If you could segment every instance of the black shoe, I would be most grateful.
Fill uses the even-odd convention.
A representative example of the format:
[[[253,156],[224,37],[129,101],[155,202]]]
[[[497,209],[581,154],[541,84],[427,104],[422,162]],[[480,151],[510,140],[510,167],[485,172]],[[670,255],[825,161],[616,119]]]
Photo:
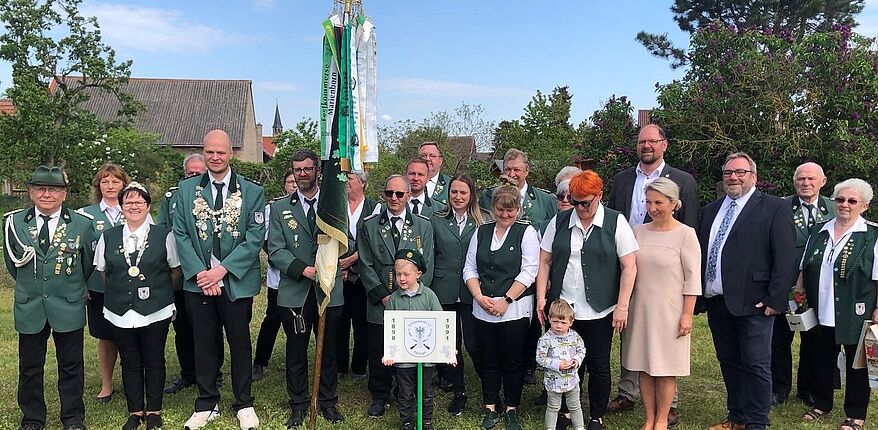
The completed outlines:
[[[462,414],[466,406],[467,400],[466,394],[462,393],[455,393],[455,394],[447,409],[448,413],[453,416],[458,416]]]
[[[114,388],[108,395],[104,396],[96,396],[95,399],[98,403],[105,404],[106,404],[112,401],[113,396],[115,392]]]
[[[589,422],[587,423],[586,430],[603,430],[602,420],[600,419],[589,419]]]
[[[522,430],[522,427],[518,417],[515,409],[511,409],[505,412],[505,430]]]
[[[376,418],[384,416],[386,406],[387,406],[386,402],[381,400],[373,400],[367,411],[367,415],[372,418]]]
[[[252,380],[254,381],[258,381],[262,379],[265,375],[265,366],[254,364],[252,370]]]
[[[559,413],[557,418],[556,425],[556,430],[565,430],[572,425],[572,420],[563,413]]]
[[[781,393],[773,393],[771,399],[771,405],[774,406],[778,406],[784,404],[788,399],[788,395]]]
[[[87,430],[87,428],[84,424],[80,423],[76,424],[69,424],[64,426],[63,429],[66,430]]]
[[[679,414],[676,407],[670,407],[668,415],[668,428],[676,426],[679,422]]]
[[[128,418],[126,422],[122,427],[122,430],[134,430],[140,427],[140,426],[143,421],[143,417],[136,415],[131,414]]]
[[[367,379],[367,375],[364,371],[363,373],[352,372],[351,375],[351,379],[354,381],[362,381]]]
[[[547,405],[547,391],[544,389],[535,401],[536,405],[543,406]]]
[[[155,414],[148,414],[146,417],[146,430],[160,430],[163,425],[163,420],[161,415]]]
[[[35,423],[29,422],[27,423],[21,424],[20,429],[21,430],[43,430],[46,428],[43,426]]]
[[[431,420],[424,420],[422,426],[422,430],[432,430],[434,429]]]
[[[411,422],[402,422],[400,426],[400,430],[412,430],[416,429],[416,426]]]
[[[501,418],[500,414],[495,411],[485,408],[483,412],[483,419],[480,426],[484,429],[490,429],[496,426],[500,422]]]
[[[307,412],[304,410],[293,410],[286,424],[286,428],[289,429],[299,427],[303,424],[306,417]]]
[[[453,391],[453,385],[450,380],[446,377],[440,377],[439,380],[439,388],[443,391],[447,393],[449,393]]]
[[[525,370],[524,383],[528,385],[532,385],[536,384],[536,381],[535,370],[531,369]]]
[[[181,376],[176,377],[169,385],[164,388],[164,394],[173,394],[178,392],[186,388],[194,385],[194,382],[186,380]]]
[[[337,406],[333,405],[334,406],[321,407],[320,412],[327,421],[334,424],[342,422],[345,418],[343,414],[338,410]]]

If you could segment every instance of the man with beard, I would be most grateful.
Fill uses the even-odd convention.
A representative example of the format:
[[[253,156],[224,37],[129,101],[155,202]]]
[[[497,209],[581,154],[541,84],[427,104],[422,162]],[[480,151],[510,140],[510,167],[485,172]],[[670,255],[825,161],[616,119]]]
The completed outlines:
[[[426,186],[428,182],[429,174],[428,162],[420,157],[416,157],[409,161],[406,166],[406,173],[411,191],[410,198],[408,202],[408,208],[414,215],[422,215],[428,218],[433,213],[444,209],[444,205],[429,197]]]
[[[757,174],[755,162],[746,153],[733,153],[727,157],[722,172],[724,196],[702,208],[697,234],[702,248],[703,292],[696,305],[696,312],[707,311],[708,321],[727,392],[727,415],[721,423],[711,426],[709,430],[764,430],[769,424],[769,412],[771,404],[771,385],[770,356],[774,318],[779,308],[783,310],[796,275],[795,234],[790,204],[780,198],[764,194],[755,189]]]
[[[421,144],[418,150],[419,157],[426,161],[429,169],[429,179],[426,184],[426,194],[435,200],[447,206],[448,205],[449,183],[452,178],[440,172],[443,164],[443,158],[438,143],[434,141],[429,141]]]
[[[433,227],[430,220],[422,215],[414,215],[407,208],[407,202],[410,196],[409,182],[402,175],[392,175],[386,180],[383,191],[385,204],[381,212],[365,218],[357,231],[359,259],[356,267],[366,294],[368,345],[369,376],[368,385],[372,400],[367,412],[369,417],[376,418],[383,416],[390,397],[392,383],[390,369],[382,364],[383,348],[383,314],[390,295],[397,287],[394,278],[394,264],[396,252],[401,249],[414,249],[422,253],[427,267],[420,279],[429,288],[433,276],[434,252]]]
[[[316,219],[320,196],[317,182],[320,170],[318,155],[307,148],[294,152],[292,163],[298,190],[289,196],[271,204],[268,251],[270,263],[281,270],[278,292],[277,304],[281,309],[281,321],[287,337],[286,348],[286,376],[287,390],[290,396],[291,415],[286,424],[288,428],[300,427],[303,423],[309,406],[308,383],[308,349],[311,332],[317,330],[318,314],[317,304],[324,296],[316,284],[317,270],[315,266],[318,230]],[[338,410],[336,348],[324,346],[320,375],[319,393],[316,393],[321,414],[331,423],[344,421],[344,417]],[[325,339],[335,339],[340,325],[343,300],[342,275],[338,270],[326,311]]]
[[[196,366],[196,378],[199,394],[192,414],[183,427],[190,430],[201,429],[218,416],[220,395],[216,382],[222,351],[218,346],[216,337],[219,330],[224,330],[230,349],[232,390],[235,399],[232,404],[242,429],[255,428],[260,424],[253,407],[252,385],[252,350],[249,326],[252,316],[253,297],[259,292],[261,284],[261,269],[259,255],[264,239],[264,192],[261,185],[239,175],[230,168],[229,163],[232,156],[232,147],[228,134],[221,130],[211,130],[203,138],[203,151],[208,169],[207,173],[181,180],[175,204],[176,208],[172,224],[183,272],[186,309],[190,316],[193,328]]]
[[[691,174],[667,165],[664,160],[664,154],[668,146],[668,141],[664,130],[657,125],[649,124],[640,129],[636,146],[636,152],[640,163],[618,173],[613,177],[607,206],[624,214],[632,228],[652,221],[647,212],[645,200],[645,187],[654,180],[661,177],[669,178],[677,184],[680,190],[681,209],[674,212],[674,217],[679,221],[693,228],[697,226],[700,205],[698,199],[695,180]],[[621,370],[618,385],[618,396],[608,404],[608,412],[619,412],[633,409],[635,402],[640,396],[638,374],[620,366]],[[677,396],[675,395],[669,414],[669,425],[674,425],[678,422],[677,405]]]

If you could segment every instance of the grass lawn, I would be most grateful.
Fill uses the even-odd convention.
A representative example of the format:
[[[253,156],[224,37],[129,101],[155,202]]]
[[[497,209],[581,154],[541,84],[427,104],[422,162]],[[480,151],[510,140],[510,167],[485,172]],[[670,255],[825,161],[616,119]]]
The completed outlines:
[[[706,320],[703,316],[696,318],[692,346],[692,376],[682,379],[679,386],[681,423],[677,428],[682,430],[703,429],[725,417],[725,393]],[[17,429],[21,415],[15,399],[17,387],[17,335],[13,328],[11,307],[13,296],[9,276],[2,272],[0,276],[0,316],[0,391],[5,399],[0,404],[0,429]],[[281,332],[265,378],[253,384],[257,413],[262,421],[261,429],[283,429],[289,412],[283,372],[283,348],[284,336]],[[118,364],[115,379],[117,394],[109,405],[98,404],[93,399],[100,386],[95,350],[96,342],[86,334],[85,356],[86,366],[86,423],[90,429],[119,429],[127,416]],[[391,405],[385,417],[375,420],[367,417],[365,412],[370,400],[365,381],[355,382],[348,378],[339,381],[340,408],[347,417],[343,424],[334,426],[319,418],[318,429],[396,429],[399,424],[398,415]],[[478,402],[480,395],[478,381],[471,367],[467,367],[467,384],[470,400],[467,411],[461,417],[449,417],[445,411],[451,395],[437,393],[434,422],[439,429],[478,429],[480,421]],[[794,400],[772,411],[771,417],[774,429],[835,429],[844,417],[839,400],[835,411],[817,424],[803,424],[800,418],[806,407]],[[165,398],[165,428],[180,428],[192,411],[196,390],[191,388]],[[51,429],[60,428],[56,383],[57,379],[54,351],[50,346],[46,370],[46,395],[49,411],[48,424]],[[527,429],[542,429],[544,408],[533,404],[539,392],[539,385],[525,386],[520,413]],[[227,357],[224,371],[226,376],[222,392],[221,417],[209,425],[209,429],[237,429],[237,422],[230,408],[231,399]],[[638,429],[641,423],[642,411],[637,410],[620,415],[611,414],[604,418],[607,429]],[[254,344],[265,305],[265,294],[257,297],[251,330]],[[169,378],[178,372],[173,343],[169,336],[167,348]],[[873,406],[867,420],[867,426],[877,422]],[[618,369],[618,351],[614,350],[614,369]],[[587,397],[583,405],[587,409]]]

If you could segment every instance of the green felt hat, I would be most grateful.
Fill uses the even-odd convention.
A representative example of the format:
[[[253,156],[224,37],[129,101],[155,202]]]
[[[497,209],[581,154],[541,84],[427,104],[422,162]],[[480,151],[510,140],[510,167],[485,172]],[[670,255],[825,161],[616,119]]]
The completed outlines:
[[[25,182],[30,186],[44,186],[67,187],[67,183],[66,176],[60,167],[51,167],[43,165],[40,165],[34,172],[31,180]]]
[[[426,272],[426,267],[423,255],[416,250],[410,249],[400,249],[395,255],[395,260],[405,260],[413,263],[420,272]]]

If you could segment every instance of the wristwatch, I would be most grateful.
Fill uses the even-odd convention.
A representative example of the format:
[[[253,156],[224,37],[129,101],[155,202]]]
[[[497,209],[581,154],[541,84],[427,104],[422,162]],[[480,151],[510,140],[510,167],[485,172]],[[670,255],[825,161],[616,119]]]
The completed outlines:
[[[510,297],[508,295],[504,294],[504,298],[506,302],[506,303],[510,304],[514,302],[514,300]]]

